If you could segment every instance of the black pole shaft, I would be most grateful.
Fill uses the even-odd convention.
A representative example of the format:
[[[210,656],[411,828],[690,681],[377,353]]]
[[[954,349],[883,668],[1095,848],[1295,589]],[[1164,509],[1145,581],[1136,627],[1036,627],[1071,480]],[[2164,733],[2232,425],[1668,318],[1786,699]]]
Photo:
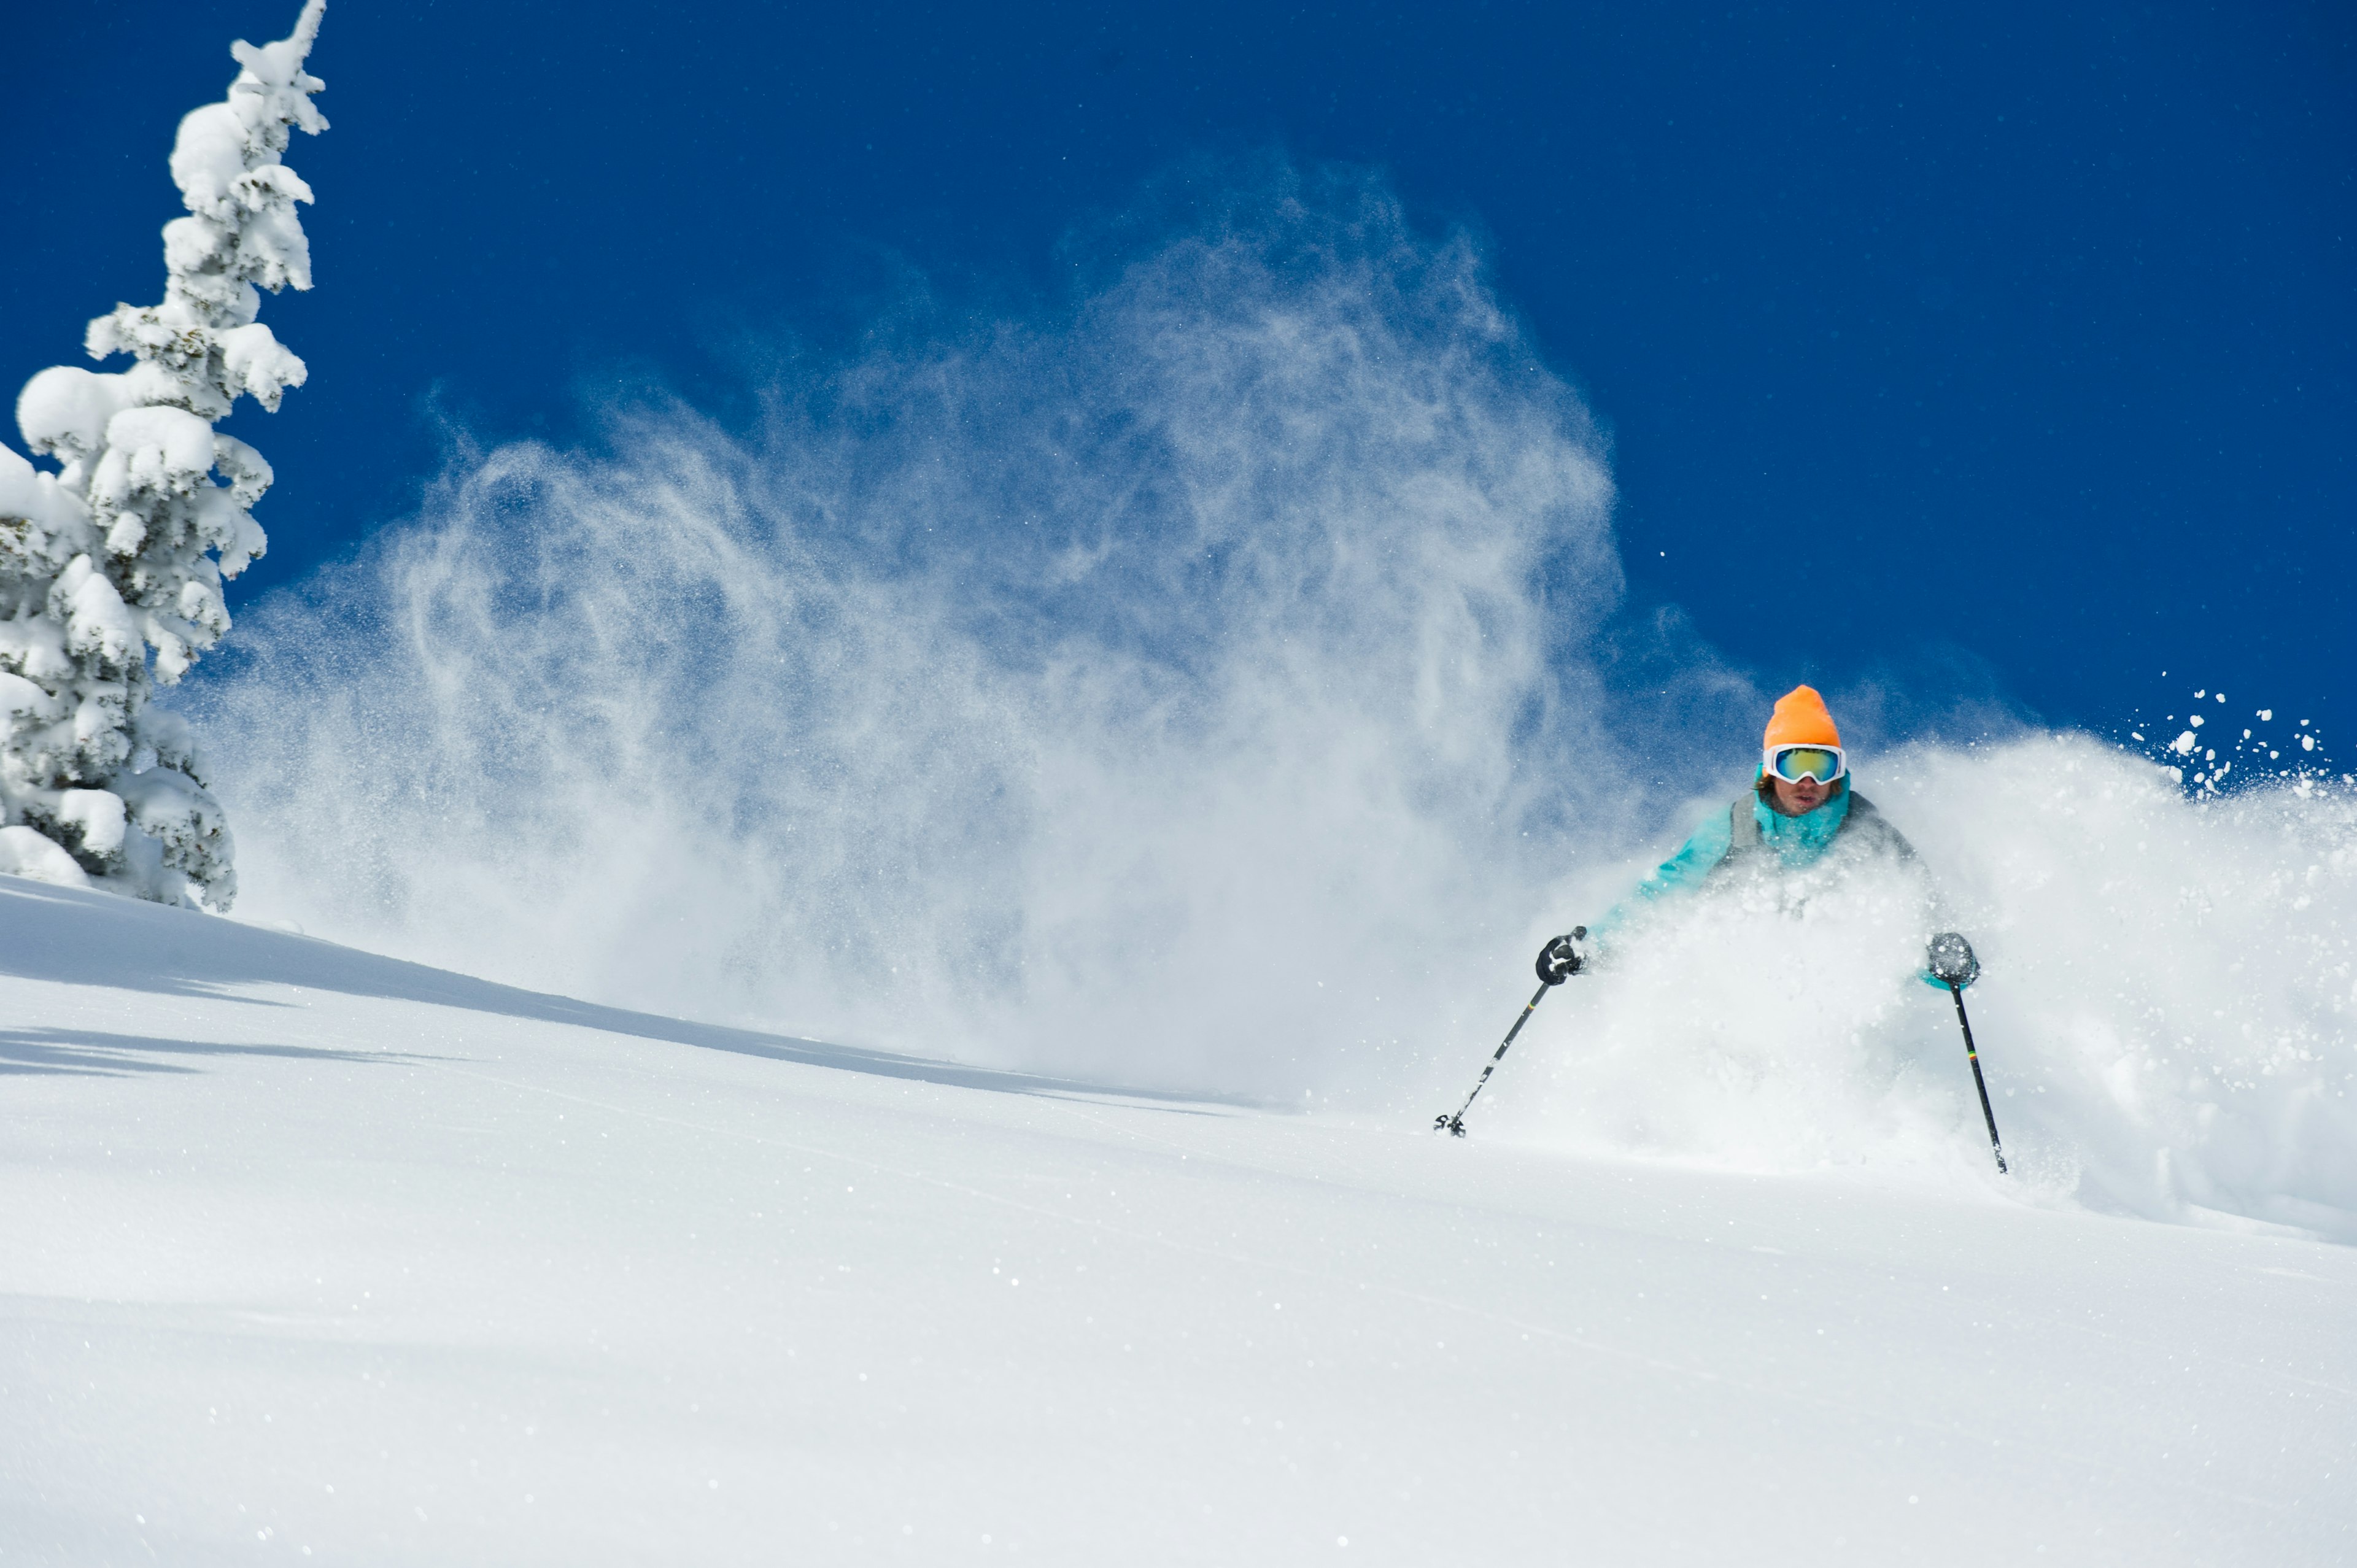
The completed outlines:
[[[1978,1058],[1963,997],[1961,985],[1952,981],[1949,984],[1955,1004],[1975,1083],[1997,1166],[2002,1175],[2008,1169],[2003,1152],[1983,1073]]]
[[[1481,1073],[1458,1112],[1453,1115],[1445,1115],[1436,1119],[1436,1130],[1446,1130],[1459,1137],[1464,1135],[1462,1118],[1484,1086],[1538,1004],[1553,986],[1543,983],[1528,1003]]]

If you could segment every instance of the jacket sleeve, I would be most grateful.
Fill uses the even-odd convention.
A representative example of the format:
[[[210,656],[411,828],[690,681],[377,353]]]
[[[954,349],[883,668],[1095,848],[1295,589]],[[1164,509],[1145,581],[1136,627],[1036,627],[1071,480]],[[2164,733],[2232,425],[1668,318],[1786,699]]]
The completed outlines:
[[[1870,828],[1867,846],[1895,855],[1901,863],[1913,866],[1923,880],[1929,902],[1929,913],[1935,930],[1952,929],[1954,919],[1941,887],[1910,842],[1878,811],[1869,808],[1859,826]],[[1948,988],[1946,983],[1932,972],[1927,964],[1917,975],[1921,983],[1944,993]]]
[[[1626,920],[1636,901],[1654,899],[1696,887],[1727,856],[1732,844],[1732,807],[1722,807],[1707,816],[1673,855],[1637,885],[1630,898],[1621,901],[1591,927],[1591,940],[1603,946]]]

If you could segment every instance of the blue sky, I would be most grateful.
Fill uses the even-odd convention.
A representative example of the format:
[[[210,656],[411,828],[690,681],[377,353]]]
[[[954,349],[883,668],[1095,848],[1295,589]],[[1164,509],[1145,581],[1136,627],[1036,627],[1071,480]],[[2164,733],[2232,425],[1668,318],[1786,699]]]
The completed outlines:
[[[1702,637],[1769,682],[1898,675],[1926,695],[1993,693],[2043,719],[2109,728],[2210,686],[2337,725],[2357,714],[2357,15],[2340,5],[1690,6],[867,6],[339,4],[312,59],[333,131],[288,155],[320,196],[309,217],[319,287],[264,314],[314,372],[278,416],[239,416],[280,475],[261,513],[274,548],[242,596],[296,578],[410,510],[457,424],[479,438],[576,435],[607,392],[662,383],[726,418],[742,412],[780,343],[850,340],[917,275],[958,310],[1027,314],[1059,297],[1073,247],[1176,166],[1266,152],[1380,167],[1422,225],[1477,233],[1502,295],[1610,430],[1631,611],[1677,605]],[[283,36],[293,0],[48,6],[15,18],[0,130],[14,153],[0,261],[0,383],[75,359],[86,318],[161,288],[156,230],[178,209],[163,165],[178,116],[222,91],[230,38]]]

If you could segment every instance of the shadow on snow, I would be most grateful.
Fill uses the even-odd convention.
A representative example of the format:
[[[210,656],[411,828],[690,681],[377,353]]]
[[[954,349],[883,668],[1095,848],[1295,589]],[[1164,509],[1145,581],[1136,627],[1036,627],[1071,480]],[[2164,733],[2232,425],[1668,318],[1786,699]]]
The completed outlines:
[[[356,1051],[303,1046],[187,1041],[67,1029],[0,1029],[0,1075],[54,1075],[116,1078],[136,1074],[185,1074],[199,1071],[199,1068],[154,1057],[260,1057],[363,1063],[426,1061],[439,1058],[402,1052]]]
[[[959,1088],[1063,1098],[1117,1098],[1152,1108],[1211,1115],[1211,1106],[1265,1109],[1246,1098],[1097,1084],[971,1066],[662,1016],[535,993],[232,920],[99,892],[68,889],[0,875],[0,975],[273,1006],[288,1004],[240,993],[241,986],[280,984],[371,998],[422,1003],[800,1064]],[[303,1057],[360,1062],[429,1058],[298,1047],[210,1045],[58,1031],[0,1032],[0,1074],[35,1072],[90,1075],[199,1071],[195,1067],[137,1059],[125,1052]]]

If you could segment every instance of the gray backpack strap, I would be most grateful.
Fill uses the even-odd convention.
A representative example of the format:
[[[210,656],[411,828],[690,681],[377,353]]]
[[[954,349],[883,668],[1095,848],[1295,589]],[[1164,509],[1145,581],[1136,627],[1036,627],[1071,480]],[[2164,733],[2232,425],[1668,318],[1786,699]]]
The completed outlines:
[[[1914,861],[1917,857],[1911,845],[1865,797],[1850,790],[1847,809],[1832,842],[1846,854],[1889,854],[1903,861]],[[1730,804],[1730,847],[1719,865],[1723,867],[1738,864],[1761,851],[1763,836],[1755,812],[1756,792],[1748,792]]]
[[[1879,851],[1892,854],[1904,860],[1914,860],[1917,854],[1911,844],[1866,798],[1852,789],[1849,808],[1837,837],[1870,853]]]
[[[1730,846],[1727,858],[1730,860],[1756,852],[1760,844],[1761,833],[1754,811],[1756,793],[1748,791],[1733,802],[1730,809]]]

